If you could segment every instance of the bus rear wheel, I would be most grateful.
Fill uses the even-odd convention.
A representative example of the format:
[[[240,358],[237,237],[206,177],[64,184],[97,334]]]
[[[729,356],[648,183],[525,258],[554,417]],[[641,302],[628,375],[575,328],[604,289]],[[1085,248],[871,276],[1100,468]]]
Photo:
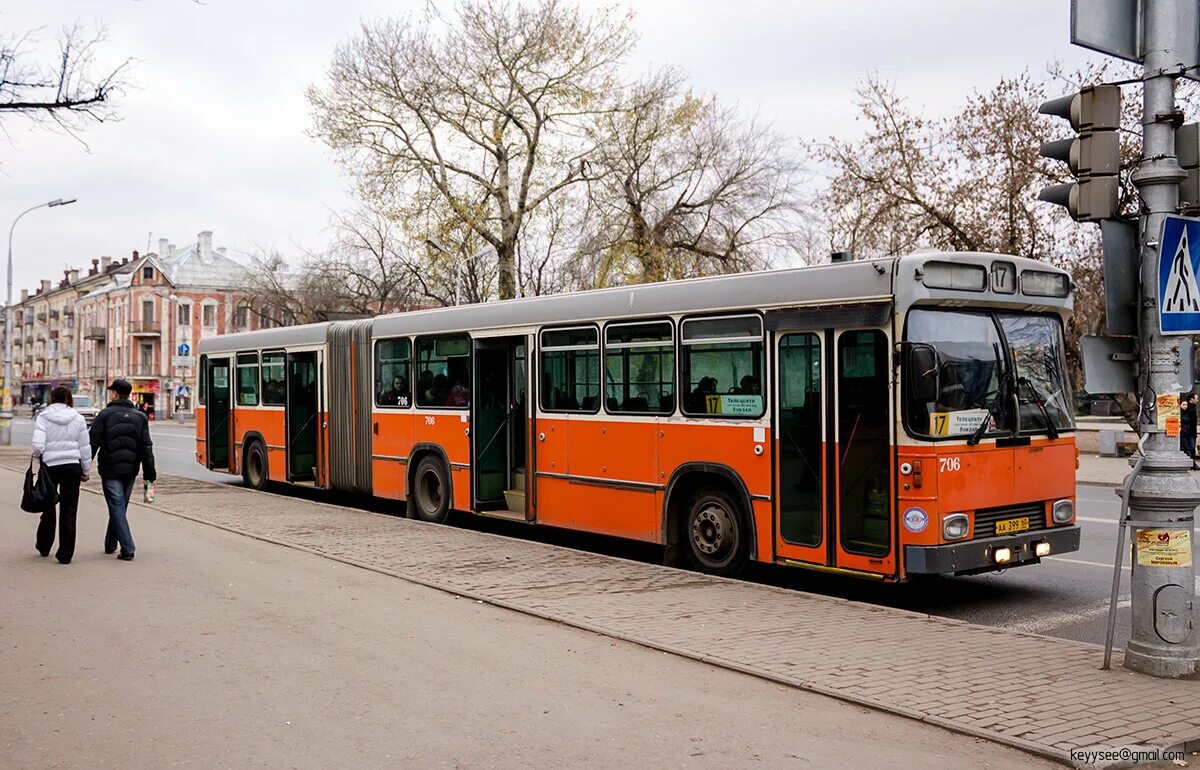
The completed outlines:
[[[267,459],[265,449],[260,441],[254,440],[247,448],[243,460],[243,478],[246,486],[255,490],[263,490],[267,485],[269,478]]]
[[[725,576],[734,576],[744,568],[748,554],[748,534],[737,506],[727,493],[721,490],[702,490],[692,499],[684,525],[683,537],[690,562],[695,569],[706,573]]]
[[[438,458],[428,455],[419,462],[413,478],[413,496],[417,515],[422,520],[433,523],[443,523],[448,519],[450,508],[450,491],[445,466]]]

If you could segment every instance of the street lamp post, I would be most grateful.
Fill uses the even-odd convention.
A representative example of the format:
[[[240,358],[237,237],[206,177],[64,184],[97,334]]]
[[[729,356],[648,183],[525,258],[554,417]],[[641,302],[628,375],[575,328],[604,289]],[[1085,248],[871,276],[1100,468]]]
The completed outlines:
[[[12,316],[13,294],[13,273],[12,240],[16,225],[24,215],[39,208],[64,206],[75,202],[75,198],[64,199],[60,198],[31,207],[21,212],[14,220],[10,228],[8,241],[7,280],[7,291],[5,309],[4,374],[3,389],[0,393],[0,445],[11,446],[11,429],[13,416],[12,377],[12,337],[13,331]]]

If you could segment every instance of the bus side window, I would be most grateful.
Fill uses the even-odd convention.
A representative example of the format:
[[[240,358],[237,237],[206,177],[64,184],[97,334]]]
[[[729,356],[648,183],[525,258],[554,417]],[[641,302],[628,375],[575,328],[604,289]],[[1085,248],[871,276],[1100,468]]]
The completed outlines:
[[[418,374],[416,392],[416,402],[418,406],[436,408],[465,408],[469,402],[471,379],[470,338],[466,335],[447,335],[443,336],[419,338],[416,346]]]
[[[411,382],[411,341],[405,338],[381,340],[376,342],[375,382],[375,401],[377,406],[407,408],[412,405]]]
[[[256,406],[259,402],[259,354],[255,353],[245,353],[237,355],[237,406]]]
[[[675,387],[673,327],[670,321],[608,324],[605,329],[605,370],[607,411],[619,413],[668,414],[673,413]]]
[[[541,378],[540,403],[544,411],[597,413],[599,409],[600,350],[598,332],[594,326],[546,330],[541,332]]]
[[[744,315],[684,319],[681,328],[681,371],[686,392],[683,403],[684,415],[704,417],[756,419],[765,413],[765,400],[763,392],[764,354],[762,321],[758,315]]]

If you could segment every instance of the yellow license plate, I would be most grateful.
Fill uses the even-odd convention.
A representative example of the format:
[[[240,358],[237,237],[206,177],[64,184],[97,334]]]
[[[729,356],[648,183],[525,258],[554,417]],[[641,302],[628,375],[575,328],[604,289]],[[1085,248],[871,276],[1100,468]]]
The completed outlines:
[[[995,529],[996,535],[1006,534],[1010,534],[1028,530],[1030,526],[1030,521],[1029,517],[1021,517],[1012,519],[996,521]]]

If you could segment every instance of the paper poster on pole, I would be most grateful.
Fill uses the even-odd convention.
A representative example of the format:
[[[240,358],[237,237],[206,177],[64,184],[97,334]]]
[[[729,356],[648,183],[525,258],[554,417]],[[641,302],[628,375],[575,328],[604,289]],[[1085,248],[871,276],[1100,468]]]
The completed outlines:
[[[1161,432],[1165,432],[1167,436],[1177,437],[1180,433],[1180,408],[1177,394],[1161,394],[1156,397],[1157,428]]]
[[[1144,567],[1190,567],[1192,563],[1192,550],[1189,530],[1146,529],[1137,531],[1135,543],[1137,564]]]

